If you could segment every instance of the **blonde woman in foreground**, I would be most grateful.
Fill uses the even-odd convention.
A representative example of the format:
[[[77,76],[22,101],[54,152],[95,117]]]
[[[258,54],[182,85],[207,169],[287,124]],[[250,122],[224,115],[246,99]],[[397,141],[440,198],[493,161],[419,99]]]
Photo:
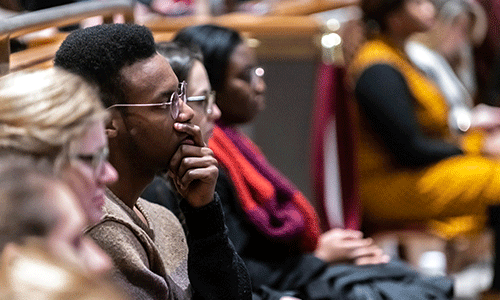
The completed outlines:
[[[52,174],[50,166],[25,155],[9,155],[0,159],[0,198],[2,202],[0,210],[0,299],[108,299],[113,300],[124,299],[107,279],[86,270],[84,255],[100,255],[86,249],[89,239],[83,236],[83,230],[86,224],[86,218],[74,194],[66,184]]]
[[[42,160],[47,161],[56,175],[65,181],[76,195],[85,217],[85,226],[98,222],[102,214],[103,197],[105,185],[118,179],[116,171],[107,161],[107,141],[104,130],[104,122],[107,115],[100,103],[97,92],[81,78],[57,68],[47,70],[12,73],[0,79],[0,156],[17,155],[32,157],[38,161]],[[91,240],[82,238],[83,242],[74,244],[75,249],[85,262],[85,266],[89,272],[103,272],[109,270],[110,260]]]

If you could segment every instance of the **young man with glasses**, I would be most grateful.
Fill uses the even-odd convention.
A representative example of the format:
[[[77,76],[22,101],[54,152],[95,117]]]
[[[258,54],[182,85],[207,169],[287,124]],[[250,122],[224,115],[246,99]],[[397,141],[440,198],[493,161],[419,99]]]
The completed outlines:
[[[148,28],[136,25],[114,24],[91,27],[76,31],[68,36],[56,54],[55,64],[80,75],[98,86],[102,101],[111,114],[106,130],[109,140],[110,162],[118,170],[119,180],[110,185],[106,192],[105,215],[98,224],[88,229],[88,234],[112,257],[117,268],[113,276],[123,287],[126,293],[133,299],[250,299],[250,285],[245,268],[228,239],[219,200],[214,191],[218,174],[217,163],[211,150],[207,148],[201,136],[200,128],[192,123],[193,111],[186,103],[186,85],[179,82],[167,61],[156,52],[153,37]],[[162,207],[145,201],[139,197],[143,190],[153,179],[156,173],[166,170],[169,174],[176,188],[183,199],[181,204],[189,231],[187,241],[177,217]]]
[[[218,107],[215,103],[215,93],[211,88],[207,73],[203,64],[203,60],[200,52],[187,46],[169,42],[162,42],[157,44],[156,48],[159,54],[166,58],[179,80],[188,82],[186,93],[186,103],[193,111],[192,123],[200,127],[204,142],[208,144],[208,139],[211,135],[215,125],[215,121],[220,118],[221,113]],[[168,208],[177,216],[185,228],[185,219],[179,207],[178,201],[180,197],[175,188],[173,181],[169,178],[167,174],[159,174],[148,187],[147,187],[141,197],[152,202],[157,203]]]

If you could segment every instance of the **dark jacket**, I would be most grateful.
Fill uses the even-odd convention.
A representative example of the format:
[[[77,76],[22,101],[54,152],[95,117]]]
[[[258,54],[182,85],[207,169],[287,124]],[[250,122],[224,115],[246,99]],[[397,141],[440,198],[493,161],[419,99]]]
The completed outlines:
[[[172,210],[178,217],[185,231],[190,230],[186,236],[189,250],[188,265],[188,272],[194,295],[193,299],[211,299],[215,300],[224,299],[230,300],[237,299],[247,300],[252,299],[250,280],[245,265],[236,252],[227,234],[228,230],[224,223],[223,214],[217,194],[213,202],[202,208],[191,208],[185,200],[177,201],[173,193],[163,179],[157,178],[143,195],[149,198],[156,194],[156,201],[165,206],[165,203],[170,203]]]
[[[246,265],[251,278],[254,291],[254,299],[277,300],[286,295],[294,296],[303,300],[350,299],[452,299],[452,280],[445,277],[434,278],[430,279],[422,276],[407,265],[399,262],[392,262],[388,264],[371,266],[337,265],[331,266],[309,253],[301,253],[293,243],[287,244],[281,244],[268,239],[257,231],[246,219],[238,204],[238,200],[229,178],[220,170],[216,190],[221,200],[224,212],[226,224],[229,230],[229,237],[233,243],[236,250],[244,261]],[[179,207],[172,197],[158,192],[169,187],[164,181],[155,180],[153,186],[148,187],[143,197],[165,206],[174,212],[180,213]],[[180,219],[184,218],[181,212]]]

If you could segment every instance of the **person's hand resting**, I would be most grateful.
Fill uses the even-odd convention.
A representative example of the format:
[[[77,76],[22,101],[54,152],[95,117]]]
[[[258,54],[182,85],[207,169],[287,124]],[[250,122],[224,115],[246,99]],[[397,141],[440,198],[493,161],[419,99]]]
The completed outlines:
[[[471,121],[471,128],[477,128],[489,131],[500,128],[500,107],[494,107],[483,104],[479,104],[472,110]]]
[[[486,156],[494,158],[499,158],[500,156],[500,129],[495,129],[497,130],[491,130],[485,138],[482,146],[481,153]]]
[[[314,255],[320,259],[328,263],[336,263],[348,261],[359,265],[368,264],[374,264],[387,263],[389,259],[378,246],[376,246],[371,238],[363,238],[363,234],[359,231],[339,229],[333,229],[320,236],[317,248],[314,252]]]

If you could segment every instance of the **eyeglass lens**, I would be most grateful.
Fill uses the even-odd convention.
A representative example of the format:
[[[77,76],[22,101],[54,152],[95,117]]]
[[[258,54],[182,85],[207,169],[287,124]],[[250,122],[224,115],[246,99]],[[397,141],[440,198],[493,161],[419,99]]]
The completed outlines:
[[[103,174],[105,167],[106,161],[107,163],[109,151],[108,148],[104,148],[105,150],[96,155],[95,160],[97,161],[93,162],[95,178]]]
[[[103,148],[98,151],[98,152],[91,154],[78,154],[74,156],[76,158],[87,164],[92,168],[95,179],[96,179],[101,175],[103,174],[107,160],[109,155],[109,151],[107,147],[103,147]]]
[[[173,93],[171,97],[171,105],[170,110],[171,116],[174,120],[178,118],[180,111],[180,100],[181,100],[186,103],[186,82],[182,81],[184,82],[179,83],[179,90]]]
[[[211,114],[213,110],[212,109],[215,102],[215,91],[210,91],[212,92],[209,92],[204,95],[187,97],[187,101],[188,105],[194,109],[196,109],[196,107],[200,107],[206,115],[207,114]]]

